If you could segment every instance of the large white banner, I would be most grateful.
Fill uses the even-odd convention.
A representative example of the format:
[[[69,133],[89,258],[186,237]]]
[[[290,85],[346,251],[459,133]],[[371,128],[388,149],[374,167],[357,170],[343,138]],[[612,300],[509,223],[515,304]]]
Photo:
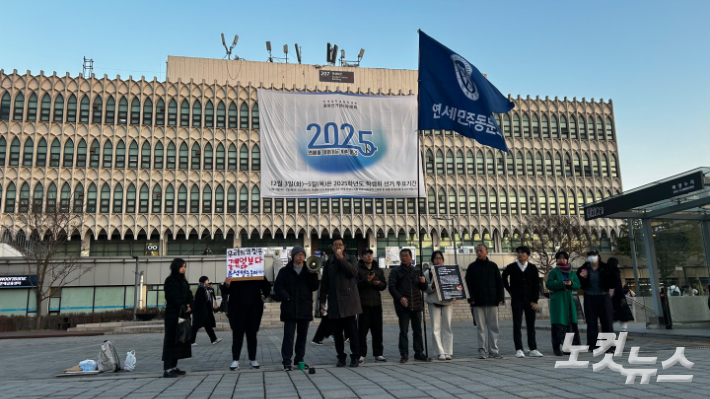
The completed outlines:
[[[269,197],[425,197],[423,188],[418,191],[417,166],[418,155],[417,140],[417,105],[415,96],[369,96],[337,93],[293,93],[258,89],[258,96],[261,124],[261,196]]]

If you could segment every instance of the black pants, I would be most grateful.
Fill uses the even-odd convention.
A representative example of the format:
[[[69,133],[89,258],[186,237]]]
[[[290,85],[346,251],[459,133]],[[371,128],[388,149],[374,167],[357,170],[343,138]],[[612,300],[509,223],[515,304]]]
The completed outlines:
[[[366,339],[369,330],[372,336],[372,344],[373,356],[377,357],[383,355],[383,310],[381,306],[362,306],[363,313],[358,316],[358,324],[360,351],[360,356],[365,357],[367,354],[367,343]]]
[[[291,361],[294,351],[294,337],[295,339],[295,357],[292,364],[296,365],[304,360],[307,338],[308,328],[311,320],[290,320],[285,322],[284,323],[284,334],[281,351],[283,365],[291,365]]]
[[[359,358],[360,352],[358,329],[356,316],[352,316],[348,317],[329,320],[332,324],[336,350],[338,360],[345,360],[347,357],[344,350],[344,333],[350,340],[351,360],[356,362]]]
[[[396,311],[399,323],[399,347],[400,355],[404,357],[408,357],[409,349],[408,332],[410,321],[411,321],[413,336],[413,346],[415,355],[423,354],[424,350],[422,332],[422,328],[421,311]]]
[[[537,349],[536,340],[535,327],[536,311],[532,308],[530,303],[523,300],[515,299],[511,300],[511,304],[513,319],[513,327],[515,350],[523,350],[522,336],[521,332],[523,312],[525,316],[528,346],[531,351]]]
[[[602,333],[613,333],[613,309],[610,297],[607,292],[603,295],[584,295],[584,309],[587,328],[587,343],[590,350],[595,349],[598,335],[598,319],[601,324]]]
[[[248,355],[250,361],[256,360],[257,344],[257,337],[263,313],[263,306],[252,306],[254,307],[237,308],[233,307],[229,312],[229,318],[233,339],[232,350],[233,360],[239,361],[241,353],[244,337],[246,335]]]
[[[312,340],[319,343],[332,334],[332,330],[330,321],[327,315],[321,317],[320,323]]]
[[[164,369],[165,371],[170,370],[177,367],[178,359],[172,359],[164,361]]]
[[[204,328],[209,337],[211,342],[214,342],[217,338],[215,333],[212,327],[206,326],[204,326]],[[193,333],[191,343],[195,343],[196,337],[199,330],[199,328],[197,329],[193,329]]]
[[[555,324],[551,324],[551,337],[553,350],[561,350],[561,347],[563,344],[567,333],[574,333],[573,345],[581,345],[581,341],[577,323],[570,323],[569,325]]]

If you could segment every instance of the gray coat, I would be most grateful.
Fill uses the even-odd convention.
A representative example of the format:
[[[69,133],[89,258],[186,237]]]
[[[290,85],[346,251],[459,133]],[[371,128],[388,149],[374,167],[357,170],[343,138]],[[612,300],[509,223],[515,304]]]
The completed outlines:
[[[323,275],[321,281],[320,303],[324,303],[327,299],[328,307],[328,317],[334,319],[349,317],[359,315],[362,311],[357,283],[358,269],[357,262],[355,258],[345,254],[342,260],[337,260],[335,255],[328,260],[323,267]]]

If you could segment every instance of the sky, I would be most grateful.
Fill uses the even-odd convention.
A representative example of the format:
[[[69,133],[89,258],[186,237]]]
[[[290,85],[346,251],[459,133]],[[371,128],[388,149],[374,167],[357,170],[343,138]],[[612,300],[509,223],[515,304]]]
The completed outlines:
[[[265,40],[270,40],[274,49],[297,43],[302,47],[303,63],[324,64],[327,41],[345,49],[350,60],[364,47],[363,67],[417,69],[417,28],[424,31],[474,63],[504,94],[521,95],[613,100],[624,189],[628,189],[701,166],[710,166],[710,22],[710,1],[584,1],[418,1],[365,0],[353,1],[181,1],[31,1],[21,2],[4,1],[0,9],[0,69],[64,74],[79,75],[84,57],[94,59],[94,74],[164,80],[167,55],[224,58],[220,35],[223,31],[229,42],[236,33],[240,39],[233,53],[248,60],[266,61]]]

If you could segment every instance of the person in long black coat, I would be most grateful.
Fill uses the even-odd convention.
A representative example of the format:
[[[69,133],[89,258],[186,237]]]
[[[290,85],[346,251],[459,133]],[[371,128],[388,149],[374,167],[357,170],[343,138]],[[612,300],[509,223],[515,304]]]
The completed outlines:
[[[180,258],[175,258],[170,265],[171,274],[166,279],[164,283],[164,288],[166,304],[165,317],[165,334],[162,358],[164,365],[164,377],[171,378],[186,374],[185,372],[177,368],[178,359],[191,358],[191,344],[188,339],[185,343],[177,342],[177,326],[179,317],[188,318],[193,304],[193,296],[188,283],[185,277],[186,269],[186,264],[184,260]]]
[[[221,342],[222,338],[217,338],[214,329],[216,326],[216,321],[214,316],[213,293],[209,287],[209,280],[207,276],[202,276],[199,280],[200,283],[195,295],[193,314],[192,336],[191,343],[196,346],[195,340],[199,329],[204,327],[209,337],[212,344],[216,344]]]
[[[621,283],[620,270],[618,267],[618,259],[612,257],[607,260],[607,265],[616,276],[616,287],[611,298],[613,310],[613,322],[620,322],[623,331],[627,331],[628,321],[634,321],[634,318],[625,296],[624,290]]]
[[[262,280],[233,280],[228,277],[225,281],[226,293],[230,296],[228,315],[233,338],[232,349],[232,355],[233,361],[229,369],[233,371],[239,369],[239,364],[244,338],[246,334],[248,356],[250,361],[250,367],[259,370],[260,366],[256,359],[257,349],[257,337],[264,309],[264,301],[270,295],[271,285],[265,276]]]

